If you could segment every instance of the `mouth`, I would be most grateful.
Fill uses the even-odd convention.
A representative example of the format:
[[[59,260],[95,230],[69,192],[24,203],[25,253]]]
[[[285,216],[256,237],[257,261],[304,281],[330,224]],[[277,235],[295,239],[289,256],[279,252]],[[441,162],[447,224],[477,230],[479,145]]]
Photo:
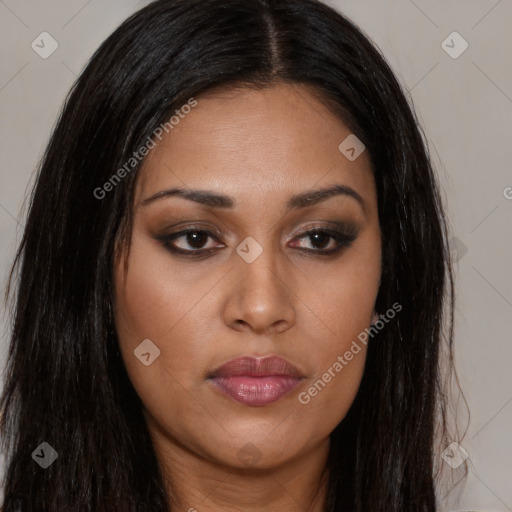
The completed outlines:
[[[277,401],[293,391],[305,377],[297,368],[284,359],[277,356],[258,358],[250,356],[246,356],[229,361],[213,371],[208,377],[208,381],[212,383],[214,389],[238,402],[248,406],[263,406]]]

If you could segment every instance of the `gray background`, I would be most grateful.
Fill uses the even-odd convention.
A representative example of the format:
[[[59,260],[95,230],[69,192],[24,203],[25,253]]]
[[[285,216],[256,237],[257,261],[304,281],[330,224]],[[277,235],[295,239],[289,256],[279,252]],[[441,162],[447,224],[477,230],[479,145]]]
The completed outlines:
[[[452,497],[446,504],[446,510],[477,510],[512,511],[512,380],[510,366],[512,359],[512,241],[510,223],[512,216],[512,146],[510,138],[512,125],[512,70],[510,52],[512,45],[512,0],[330,0],[331,4],[353,19],[382,50],[404,87],[408,89],[427,138],[448,207],[457,264],[456,356],[461,382],[471,410],[471,421],[465,437],[457,440],[469,453],[469,476],[457,505]],[[25,212],[23,202],[66,93],[91,54],[121,21],[146,2],[131,0],[0,0],[0,106],[2,114],[0,137],[2,164],[0,175],[0,292],[5,288],[7,273],[22,232]],[[30,46],[44,30],[58,42],[58,49],[47,59],[41,58]],[[440,44],[455,30],[469,43],[468,49],[457,58],[450,57]],[[0,324],[0,371],[3,367],[7,349],[8,327],[5,315]],[[461,47],[459,41],[448,42],[455,52]]]

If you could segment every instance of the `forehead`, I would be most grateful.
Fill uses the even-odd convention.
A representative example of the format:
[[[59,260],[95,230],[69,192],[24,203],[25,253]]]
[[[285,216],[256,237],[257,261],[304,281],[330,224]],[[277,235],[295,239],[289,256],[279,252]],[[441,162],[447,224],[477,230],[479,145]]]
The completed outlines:
[[[218,89],[196,97],[197,105],[187,113],[182,113],[179,120],[148,155],[140,171],[136,191],[136,203],[163,188],[177,186],[218,190],[237,198],[242,202],[254,199],[259,195],[280,194],[284,195],[325,183],[339,182],[360,190],[360,194],[373,185],[370,161],[365,152],[353,162],[348,159],[337,148],[351,133],[348,127],[320,101],[309,87],[296,84],[281,84],[261,89]]]

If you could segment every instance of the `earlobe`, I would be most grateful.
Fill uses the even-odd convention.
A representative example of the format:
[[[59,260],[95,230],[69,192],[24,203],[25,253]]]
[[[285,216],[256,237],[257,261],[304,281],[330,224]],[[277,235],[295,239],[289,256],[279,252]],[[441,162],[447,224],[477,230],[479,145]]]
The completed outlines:
[[[378,313],[375,311],[374,310],[374,314],[372,318],[371,325],[373,325],[378,321],[379,317]]]

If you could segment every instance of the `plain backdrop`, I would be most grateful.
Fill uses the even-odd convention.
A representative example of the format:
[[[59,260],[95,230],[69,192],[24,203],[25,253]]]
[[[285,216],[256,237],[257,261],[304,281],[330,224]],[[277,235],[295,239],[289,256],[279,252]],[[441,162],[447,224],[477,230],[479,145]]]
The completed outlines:
[[[356,22],[381,50],[410,96],[424,130],[447,204],[454,254],[457,264],[456,356],[459,375],[471,412],[471,420],[465,438],[457,440],[469,454],[469,475],[458,504],[451,498],[445,510],[512,511],[512,380],[510,367],[512,360],[512,171],[512,58],[512,0],[329,0],[330,4]],[[5,288],[7,275],[24,225],[23,201],[33,182],[34,174],[66,94],[92,53],[120,22],[147,2],[130,0],[0,0],[0,108],[2,114],[0,128],[1,166],[0,179],[0,292]],[[43,32],[49,33],[59,47],[45,60],[32,48],[32,41],[39,41]],[[0,371],[3,370],[8,345],[9,325],[4,313],[0,326]],[[26,447],[28,456],[35,447]]]

